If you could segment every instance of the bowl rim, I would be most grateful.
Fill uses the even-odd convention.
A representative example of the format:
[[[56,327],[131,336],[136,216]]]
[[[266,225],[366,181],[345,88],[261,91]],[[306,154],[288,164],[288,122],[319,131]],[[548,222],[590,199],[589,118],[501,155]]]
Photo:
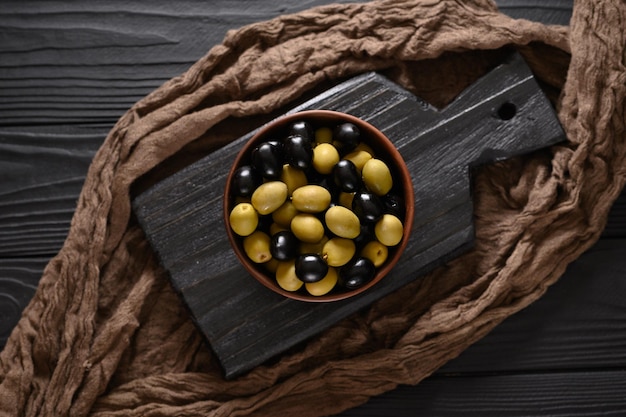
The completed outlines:
[[[351,298],[368,290],[382,280],[398,262],[407,245],[412,229],[414,217],[414,191],[410,171],[400,153],[391,140],[377,128],[366,121],[348,113],[323,109],[313,109],[293,112],[278,117],[258,128],[238,152],[229,170],[222,198],[223,202],[223,220],[230,245],[239,261],[250,275],[257,281],[274,292],[294,300],[317,303],[343,300]],[[304,119],[312,120],[321,118],[325,122],[336,122],[343,121],[353,123],[366,132],[366,136],[370,142],[376,142],[375,148],[383,147],[385,151],[385,161],[391,158],[396,173],[400,178],[402,184],[401,188],[405,205],[405,212],[403,224],[403,235],[401,241],[395,246],[391,248],[393,255],[387,259],[382,267],[378,268],[373,279],[357,289],[340,292],[330,293],[320,296],[315,296],[298,291],[291,292],[281,288],[269,274],[260,270],[261,266],[249,261],[239,241],[240,237],[233,232],[229,224],[232,177],[255,145],[270,135],[271,131],[282,129],[292,122]]]

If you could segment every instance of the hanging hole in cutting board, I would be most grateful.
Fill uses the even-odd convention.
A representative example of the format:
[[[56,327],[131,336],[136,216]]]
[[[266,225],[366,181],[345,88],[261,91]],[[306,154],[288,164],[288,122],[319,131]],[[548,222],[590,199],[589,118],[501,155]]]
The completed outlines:
[[[514,104],[510,102],[504,102],[499,108],[497,112],[498,116],[501,120],[506,121],[511,120],[516,114],[517,110],[517,106]]]

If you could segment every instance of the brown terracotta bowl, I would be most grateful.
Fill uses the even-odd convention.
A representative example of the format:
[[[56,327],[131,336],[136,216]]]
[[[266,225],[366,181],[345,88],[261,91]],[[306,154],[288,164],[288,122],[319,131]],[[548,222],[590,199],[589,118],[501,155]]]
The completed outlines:
[[[245,268],[257,281],[278,294],[297,300],[311,302],[327,302],[341,300],[357,295],[373,287],[385,277],[398,261],[408,241],[412,227],[414,210],[414,196],[410,174],[401,156],[391,141],[372,125],[356,117],[343,113],[326,110],[309,110],[283,116],[261,127],[239,152],[232,166],[228,176],[224,194],[223,216],[229,240],[236,255]],[[306,121],[315,129],[322,127],[332,128],[340,123],[349,122],[357,126],[361,134],[361,140],[374,149],[375,157],[384,161],[391,171],[394,183],[393,191],[400,196],[404,206],[404,215],[402,219],[404,229],[401,241],[396,245],[388,248],[388,256],[385,262],[377,268],[375,275],[370,281],[355,289],[348,290],[338,285],[327,294],[318,296],[310,295],[306,290],[304,285],[297,291],[286,291],[278,285],[274,276],[265,264],[258,264],[250,261],[243,248],[243,238],[234,233],[229,223],[229,215],[236,203],[236,197],[233,192],[232,180],[235,172],[241,166],[251,164],[251,153],[260,143],[270,140],[279,140],[287,136],[287,128],[297,121]]]

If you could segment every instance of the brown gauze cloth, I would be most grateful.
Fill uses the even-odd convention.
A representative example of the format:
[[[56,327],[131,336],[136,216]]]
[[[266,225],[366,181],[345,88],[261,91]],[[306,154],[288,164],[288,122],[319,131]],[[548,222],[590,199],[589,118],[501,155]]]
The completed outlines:
[[[417,384],[508,317],[536,300],[564,273],[565,267],[599,238],[611,205],[624,185],[626,148],[624,130],[626,6],[621,0],[576,2],[570,27],[550,26],[504,16],[491,1],[391,0],[357,4],[324,6],[234,30],[192,67],[134,105],[115,125],[90,166],[66,243],[45,270],[36,293],[0,356],[0,415],[184,416],[295,415],[302,417],[334,414],[402,384]],[[150,248],[131,211],[131,187],[139,179],[159,175],[205,155],[273,117],[315,89],[367,71],[378,71],[439,108],[495,65],[503,47],[518,48],[552,100],[567,136],[567,142],[540,152],[481,168],[474,178],[475,248],[270,362],[234,380],[225,382],[218,364]]]

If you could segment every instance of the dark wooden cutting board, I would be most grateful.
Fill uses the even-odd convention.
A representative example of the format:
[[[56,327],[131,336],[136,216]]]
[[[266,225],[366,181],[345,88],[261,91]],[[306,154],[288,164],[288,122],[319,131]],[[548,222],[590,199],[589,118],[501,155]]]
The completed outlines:
[[[565,137],[553,110],[521,56],[513,54],[508,61],[497,67],[469,87],[444,109],[438,110],[377,73],[363,74],[334,87],[289,112],[310,109],[329,109],[349,113],[367,121],[382,131],[397,146],[411,173],[416,200],[413,230],[406,249],[395,268],[378,285],[356,297],[330,303],[308,303],[284,298],[256,282],[239,263],[228,242],[222,217],[222,196],[228,171],[239,150],[254,132],[248,134],[160,182],[133,200],[136,215],[160,261],[170,274],[173,285],[187,304],[194,319],[221,363],[226,378],[236,377],[325,329],[349,315],[413,281],[423,274],[471,247],[474,236],[470,167],[527,153],[562,141]]]

